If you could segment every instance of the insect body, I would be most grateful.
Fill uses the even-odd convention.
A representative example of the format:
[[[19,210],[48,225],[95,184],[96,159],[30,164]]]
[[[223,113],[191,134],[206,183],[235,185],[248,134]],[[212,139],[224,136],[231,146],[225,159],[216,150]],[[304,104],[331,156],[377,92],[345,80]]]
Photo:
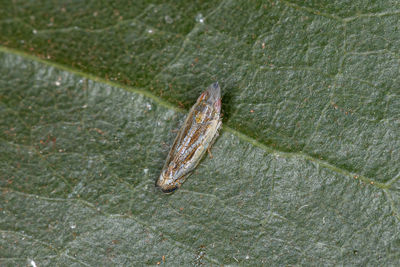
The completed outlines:
[[[199,163],[206,150],[210,148],[218,135],[218,131],[222,123],[220,118],[221,102],[221,97],[220,88],[217,82],[208,87],[199,97],[194,105],[191,109],[173,144],[159,178],[156,182],[156,186],[161,188],[164,193],[170,193],[179,188],[186,179]]]

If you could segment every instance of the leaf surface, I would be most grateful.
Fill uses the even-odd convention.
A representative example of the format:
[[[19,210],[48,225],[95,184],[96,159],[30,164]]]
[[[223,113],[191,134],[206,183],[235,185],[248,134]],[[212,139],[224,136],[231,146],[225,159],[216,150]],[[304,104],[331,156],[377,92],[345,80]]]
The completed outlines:
[[[67,1],[61,6],[52,2],[0,1],[0,263],[11,266],[35,263],[40,265],[112,265],[165,264],[246,265],[395,265],[400,259],[400,96],[399,32],[400,4],[395,1],[355,1],[349,2],[313,1],[231,1],[226,0],[195,3],[168,1],[122,1],[112,4],[108,1]],[[186,113],[203,89],[217,79],[223,87],[223,129],[212,150],[213,158],[206,157],[181,189],[171,196],[162,195],[154,186],[176,132]]]

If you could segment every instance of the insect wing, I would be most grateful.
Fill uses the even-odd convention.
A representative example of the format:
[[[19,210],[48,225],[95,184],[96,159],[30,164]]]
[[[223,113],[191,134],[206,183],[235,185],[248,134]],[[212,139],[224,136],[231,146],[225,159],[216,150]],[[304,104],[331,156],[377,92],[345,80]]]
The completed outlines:
[[[205,91],[200,95],[195,104],[191,109],[184,123],[179,132],[169,153],[160,176],[155,185],[161,187],[162,191],[168,193],[172,192],[181,186],[189,174],[193,171],[200,161],[206,150],[211,146],[217,135],[221,125],[220,116],[221,100],[219,83],[214,83]]]

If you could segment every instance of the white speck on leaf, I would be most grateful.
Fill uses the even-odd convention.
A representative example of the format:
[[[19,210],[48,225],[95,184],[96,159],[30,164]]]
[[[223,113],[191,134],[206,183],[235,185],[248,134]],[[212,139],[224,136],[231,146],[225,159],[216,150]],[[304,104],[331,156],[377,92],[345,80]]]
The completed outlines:
[[[35,29],[33,29],[32,33],[35,34],[37,34],[37,30]]]
[[[195,19],[197,21],[195,22],[204,23],[204,18],[202,14],[200,12],[196,17]]]
[[[35,260],[30,260],[30,263],[32,267],[36,267],[37,266],[35,262],[33,261]]]
[[[61,85],[60,81],[56,81],[55,84],[56,86],[60,86]]]

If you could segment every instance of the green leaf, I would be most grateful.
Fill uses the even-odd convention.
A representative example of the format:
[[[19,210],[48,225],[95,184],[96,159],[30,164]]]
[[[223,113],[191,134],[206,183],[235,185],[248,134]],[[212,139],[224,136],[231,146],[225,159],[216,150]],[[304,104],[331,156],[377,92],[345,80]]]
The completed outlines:
[[[385,1],[226,1],[207,2],[175,1],[95,1],[89,2],[73,1],[57,4],[53,1],[0,1],[0,265],[80,265],[85,266],[161,264],[174,265],[381,265],[396,265],[400,259],[400,39],[400,3]],[[223,129],[212,150],[213,158],[206,157],[181,189],[169,197],[155,190],[154,186],[174,137],[187,111],[203,89],[216,80],[220,82],[223,95]]]

